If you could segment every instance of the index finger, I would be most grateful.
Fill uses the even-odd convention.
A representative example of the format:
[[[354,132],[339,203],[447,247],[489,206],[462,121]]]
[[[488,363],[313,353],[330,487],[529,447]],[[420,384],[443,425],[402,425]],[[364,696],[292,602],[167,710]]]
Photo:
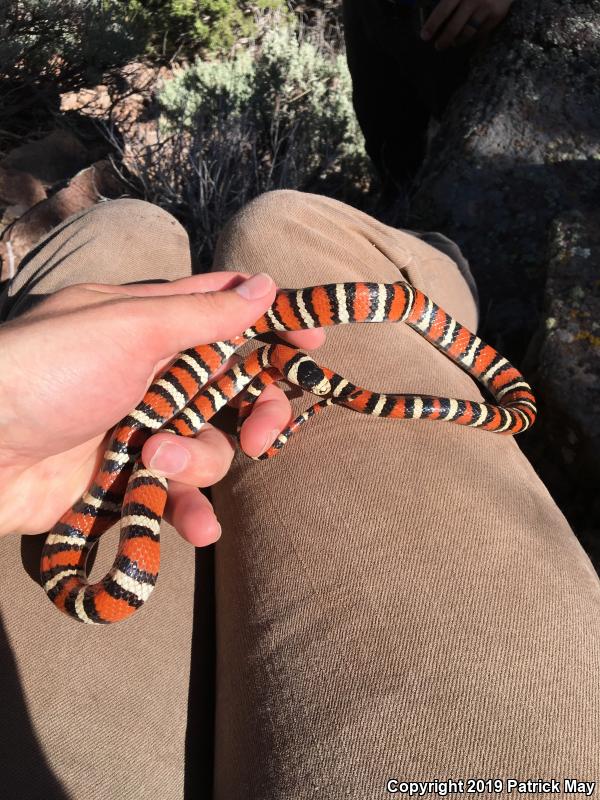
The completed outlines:
[[[175,280],[156,283],[136,283],[119,285],[87,283],[84,287],[107,294],[121,294],[125,288],[127,295],[141,297],[152,297],[169,296],[177,294],[205,293],[230,289],[249,277],[249,273],[239,272],[230,272],[222,271],[201,274]]]
[[[86,284],[87,288],[106,294],[120,294],[125,290],[128,295],[142,297],[164,297],[178,294],[203,293],[230,289],[249,277],[249,273],[241,272],[221,271],[192,276],[171,282],[116,285],[96,284]],[[303,349],[314,349],[322,345],[325,340],[325,332],[320,328],[289,332],[281,332],[280,336],[291,345]]]

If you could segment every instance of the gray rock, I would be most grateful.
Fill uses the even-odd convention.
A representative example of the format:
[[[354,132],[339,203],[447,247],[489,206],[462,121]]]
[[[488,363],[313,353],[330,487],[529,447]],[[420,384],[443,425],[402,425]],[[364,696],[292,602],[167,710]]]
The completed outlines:
[[[482,334],[519,362],[536,325],[542,302],[546,266],[544,262],[549,227],[560,212],[573,209],[588,210],[600,207],[600,0],[573,1],[567,4],[558,0],[519,0],[485,49],[476,58],[468,83],[458,92],[435,137],[420,176],[419,189],[413,203],[413,227],[440,230],[456,240],[470,260],[482,299]]]
[[[557,218],[551,229],[546,292],[546,305],[542,320],[539,350],[536,358],[538,365],[535,383],[543,399],[543,415],[540,421],[547,439],[566,470],[575,480],[588,479],[600,485],[600,211],[586,216],[580,212],[566,213]]]
[[[538,421],[527,441],[527,451],[551,492],[568,517],[578,536],[600,572],[600,398],[600,210],[586,214],[576,211],[563,213],[552,224],[549,237],[544,311],[529,350],[525,371],[531,379],[540,405]]]

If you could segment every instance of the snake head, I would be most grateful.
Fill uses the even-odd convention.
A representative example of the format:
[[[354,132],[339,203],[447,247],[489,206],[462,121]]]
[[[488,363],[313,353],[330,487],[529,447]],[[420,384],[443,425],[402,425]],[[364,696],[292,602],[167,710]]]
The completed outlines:
[[[292,380],[303,389],[319,396],[324,396],[330,394],[332,390],[331,385],[322,368],[317,365],[310,357],[304,356],[295,365],[295,374]]]

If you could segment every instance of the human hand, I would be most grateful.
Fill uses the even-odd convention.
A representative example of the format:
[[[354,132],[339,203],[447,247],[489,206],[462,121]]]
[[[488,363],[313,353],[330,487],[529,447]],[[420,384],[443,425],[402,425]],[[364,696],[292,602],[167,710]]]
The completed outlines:
[[[139,403],[153,379],[181,351],[197,345],[232,338],[254,323],[273,302],[276,288],[269,276],[255,276],[250,280],[239,273],[217,272],[166,283],[123,286],[81,284],[58,291],[25,315],[0,327],[0,533],[38,533],[48,530],[88,487],[99,469],[110,429]],[[209,502],[197,489],[218,482],[228,470],[235,450],[229,437],[207,424],[195,438],[176,437],[168,433],[156,433],[145,443],[142,454],[144,465],[171,478],[165,516],[187,540],[198,546],[212,543],[220,534],[220,527]],[[242,429],[242,447],[250,455],[259,455],[290,420],[291,410],[285,394],[273,384],[263,393]],[[318,329],[281,334],[290,344],[307,349],[321,345],[325,333]],[[181,469],[176,469],[176,451],[163,449],[158,460],[158,448],[167,443],[179,451]]]
[[[481,38],[487,35],[493,30],[505,19],[514,0],[440,0],[422,28],[421,38],[426,41],[432,40],[437,36],[435,43],[436,50],[443,50],[452,45],[462,45],[475,38]]]

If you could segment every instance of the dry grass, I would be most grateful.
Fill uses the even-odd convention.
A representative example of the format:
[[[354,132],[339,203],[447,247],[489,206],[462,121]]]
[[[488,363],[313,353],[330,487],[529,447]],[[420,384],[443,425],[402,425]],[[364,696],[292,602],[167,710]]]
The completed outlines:
[[[361,206],[371,184],[371,172],[351,105],[351,86],[344,57],[323,27],[303,27],[287,36],[272,17],[272,32],[242,51],[218,62],[199,62],[162,89],[161,114],[151,131],[145,125],[142,138],[131,129],[121,138],[108,131],[126,169],[133,192],[173,213],[190,233],[194,259],[199,269],[209,266],[217,234],[234,212],[260,193],[275,189],[288,188],[326,194]]]

